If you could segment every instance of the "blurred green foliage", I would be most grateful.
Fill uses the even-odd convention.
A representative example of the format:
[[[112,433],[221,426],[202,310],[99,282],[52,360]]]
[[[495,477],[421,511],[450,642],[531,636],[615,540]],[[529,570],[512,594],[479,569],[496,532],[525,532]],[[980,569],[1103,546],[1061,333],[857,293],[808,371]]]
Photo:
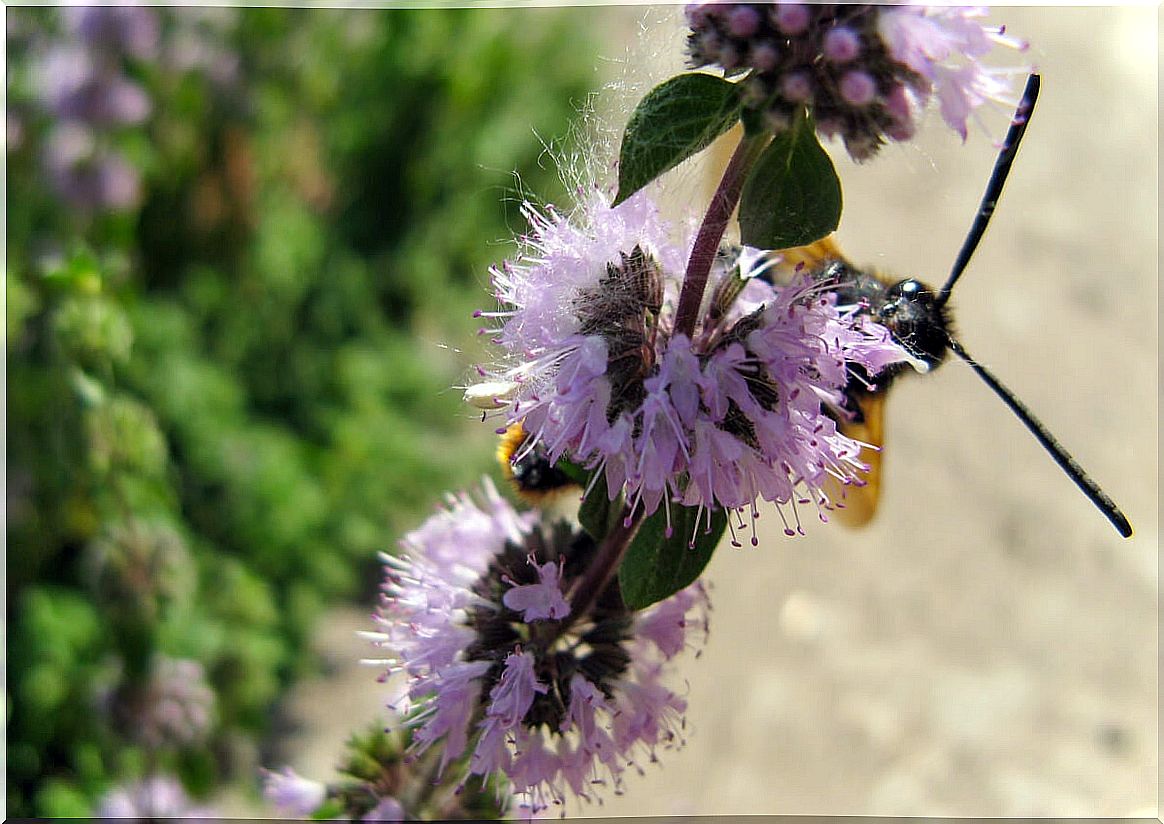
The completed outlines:
[[[473,357],[471,309],[485,302],[486,267],[506,251],[495,243],[519,224],[511,174],[552,199],[561,189],[539,136],[562,135],[595,78],[594,53],[577,9],[366,11],[157,8],[159,50],[150,58],[126,57],[120,68],[152,101],[148,118],[97,132],[98,145],[125,157],[140,177],[141,196],[132,205],[106,209],[70,207],[45,177],[45,144],[58,119],[44,104],[38,61],[71,37],[57,9],[8,9],[8,270],[8,813],[15,816],[83,816],[110,786],[153,770],[174,771],[197,793],[255,766],[255,741],[267,730],[280,690],[311,665],[304,642],[328,601],[372,594],[379,581],[374,553],[390,547],[445,488],[463,485],[489,467],[488,442],[465,438],[474,423],[452,389]],[[146,683],[160,656],[197,661],[214,693],[213,724],[206,738],[163,746],[136,743],[130,721],[108,709],[130,687]]]

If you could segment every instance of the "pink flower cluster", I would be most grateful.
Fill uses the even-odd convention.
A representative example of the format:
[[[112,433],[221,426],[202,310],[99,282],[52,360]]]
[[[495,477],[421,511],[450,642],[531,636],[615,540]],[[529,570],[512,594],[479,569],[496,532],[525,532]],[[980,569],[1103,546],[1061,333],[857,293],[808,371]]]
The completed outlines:
[[[616,583],[610,585],[587,615],[570,615],[566,595],[589,565],[597,548],[587,534],[561,523],[551,526],[512,510],[487,480],[478,498],[460,495],[402,541],[400,557],[383,557],[387,574],[374,642],[393,653],[385,678],[403,675],[403,688],[393,705],[414,728],[412,744],[417,755],[438,745],[440,772],[455,763],[464,771],[462,781],[503,773],[534,812],[564,802],[567,792],[590,800],[596,785],[608,782],[617,787],[638,754],[677,744],[685,702],[661,683],[669,661],[689,645],[691,632],[706,630],[706,595],[696,584],[643,612],[631,614],[622,604]]]
[[[782,504],[808,502],[823,511],[833,506],[822,490],[829,476],[845,483],[861,483],[860,444],[841,434],[823,406],[840,406],[851,365],[861,365],[870,376],[905,356],[886,331],[852,307],[838,307],[828,285],[803,277],[777,288],[762,277],[771,257],[753,250],[720,250],[701,317],[692,337],[673,333],[673,314],[690,240],[677,242],[645,192],[613,208],[597,192],[572,220],[550,209],[544,214],[525,206],[532,228],[517,259],[493,270],[500,328],[492,330],[505,355],[501,367],[481,374],[507,393],[496,403],[556,460],[563,456],[602,472],[611,498],[623,491],[649,513],[672,504],[705,509],[754,509],[757,498]]]
[[[991,99],[1014,106],[1006,76],[1026,69],[1002,70],[989,68],[981,61],[997,44],[1023,49],[1026,45],[978,22],[986,11],[980,8],[865,4],[732,3],[714,2],[688,5],[688,52],[693,66],[717,65],[730,72],[751,70],[743,82],[748,104],[763,110],[775,130],[786,128],[797,106],[809,106],[823,135],[843,137],[848,152],[859,161],[873,156],[885,140],[902,141],[913,137],[917,112],[936,94],[944,121],[965,139],[968,120],[979,106]]]
[[[913,87],[923,105],[931,92],[936,95],[943,120],[965,140],[967,136],[967,122],[985,102],[994,101],[1013,107],[1015,103],[1009,77],[1030,72],[1028,66],[1005,69],[988,67],[980,61],[998,44],[1025,51],[1028,43],[1005,35],[1003,27],[990,28],[977,21],[987,13],[980,7],[940,7],[892,6],[881,9],[877,20],[878,32],[894,59],[915,72],[925,82],[914,82]]]

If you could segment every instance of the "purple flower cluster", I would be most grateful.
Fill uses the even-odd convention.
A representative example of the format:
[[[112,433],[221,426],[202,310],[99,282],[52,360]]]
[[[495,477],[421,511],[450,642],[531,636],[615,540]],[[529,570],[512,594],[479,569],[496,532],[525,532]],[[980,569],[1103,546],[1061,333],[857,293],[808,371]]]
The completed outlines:
[[[1024,49],[1026,45],[978,22],[985,12],[978,8],[855,4],[713,3],[688,5],[687,18],[691,28],[687,46],[693,67],[718,65],[728,72],[751,71],[744,82],[749,103],[764,111],[775,131],[786,128],[799,105],[810,105],[819,130],[827,136],[841,135],[848,151],[857,161],[872,157],[886,140],[903,141],[915,134],[915,112],[936,94],[943,120],[965,139],[968,120],[979,105],[991,99],[1013,106],[1006,76],[1015,72],[987,68],[980,61],[997,43]]]
[[[372,636],[377,645],[393,652],[385,677],[404,675],[402,690],[392,705],[414,725],[413,746],[418,755],[439,743],[439,771],[467,760],[464,777],[504,774],[534,812],[565,801],[567,791],[589,800],[595,785],[609,781],[619,790],[623,774],[642,750],[653,758],[657,748],[677,745],[686,702],[661,683],[669,661],[689,645],[692,632],[705,633],[707,602],[703,589],[696,584],[643,612],[632,613],[623,605],[616,581],[608,585],[585,615],[572,615],[567,596],[593,560],[597,547],[587,534],[562,522],[551,525],[512,509],[486,480],[478,500],[461,494],[402,541],[400,557],[384,557],[387,575],[377,621],[382,631]]]
[[[477,403],[502,409],[511,422],[521,421],[531,444],[542,443],[551,462],[564,456],[602,472],[611,498],[623,491],[648,514],[673,502],[701,509],[750,507],[753,521],[758,498],[782,504],[810,503],[823,512],[833,505],[822,489],[830,476],[844,483],[861,483],[860,444],[841,434],[821,405],[841,406],[850,365],[861,365],[871,376],[905,356],[886,331],[852,307],[838,307],[828,286],[802,278],[778,288],[759,276],[771,258],[754,250],[721,250],[713,269],[701,317],[691,337],[673,333],[674,308],[691,240],[676,244],[649,197],[641,192],[613,209],[598,193],[574,219],[524,206],[532,227],[517,258],[492,271],[500,312],[480,313],[503,322],[492,331],[507,357],[501,368],[481,373],[495,393]]]
[[[137,170],[107,142],[108,134],[114,129],[143,123],[152,108],[145,89],[125,75],[126,59],[147,60],[157,54],[160,27],[155,10],[138,6],[78,6],[61,9],[62,20],[67,39],[52,45],[41,55],[37,72],[40,81],[39,96],[43,107],[56,121],[45,145],[44,162],[52,187],[71,204],[86,211],[119,210],[133,207],[140,198],[140,179]]]

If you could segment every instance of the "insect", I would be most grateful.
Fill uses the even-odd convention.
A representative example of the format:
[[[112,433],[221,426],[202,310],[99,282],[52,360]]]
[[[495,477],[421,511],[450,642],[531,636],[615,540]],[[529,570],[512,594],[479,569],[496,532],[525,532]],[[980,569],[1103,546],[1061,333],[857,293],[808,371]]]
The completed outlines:
[[[519,387],[517,383],[509,381],[484,381],[467,387],[464,392],[464,399],[466,403],[484,411],[490,411],[504,408],[509,404]]]
[[[496,457],[506,478],[511,484],[518,496],[531,505],[544,506],[560,498],[562,494],[571,490],[580,491],[580,485],[565,472],[553,464],[540,443],[530,444],[520,421],[509,425],[501,436],[496,451]]]
[[[911,355],[911,363],[899,363],[872,377],[860,367],[851,364],[843,408],[835,412],[839,427],[845,434],[874,448],[862,454],[869,467],[866,486],[850,486],[838,491],[844,498],[844,507],[837,510],[838,519],[853,526],[866,523],[874,514],[878,503],[884,434],[883,419],[886,395],[899,377],[912,366],[923,374],[940,365],[950,352],[966,362],[1013,412],[1076,485],[1126,539],[1132,534],[1132,527],[1120,509],[1011,390],[974,358],[952,334],[948,299],[983,236],[999,198],[1033,110],[1040,87],[1040,76],[1031,74],[997,159],[975,217],[944,286],[936,290],[911,277],[893,282],[849,264],[830,236],[811,245],[779,252],[780,260],[763,276],[775,282],[795,271],[807,271],[819,282],[835,290],[838,305],[855,305],[889,330],[895,340]]]

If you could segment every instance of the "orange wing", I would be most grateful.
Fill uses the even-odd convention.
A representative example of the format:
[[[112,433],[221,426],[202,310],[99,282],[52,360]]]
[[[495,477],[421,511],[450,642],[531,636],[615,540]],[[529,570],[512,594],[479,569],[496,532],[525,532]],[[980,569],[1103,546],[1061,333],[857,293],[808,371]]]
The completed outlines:
[[[803,264],[804,269],[810,270],[827,261],[845,259],[832,234],[811,244],[772,252],[772,256],[779,259],[772,269],[776,276],[774,280],[779,283],[788,283],[797,272],[797,268]]]
[[[861,458],[870,468],[862,476],[866,483],[862,486],[851,484],[846,485],[831,479],[826,483],[825,492],[836,505],[833,516],[846,526],[857,527],[867,524],[873,517],[877,509],[880,493],[884,423],[885,391],[862,393],[857,398],[864,419],[859,422],[841,421],[838,425],[843,434],[870,446],[861,450]],[[846,260],[832,234],[811,244],[773,252],[780,259],[773,267],[773,280],[778,283],[788,283],[801,270],[812,270],[829,261]]]
[[[858,422],[839,422],[838,427],[845,435],[875,448],[862,448],[861,458],[870,468],[862,477],[867,483],[862,486],[851,484],[845,485],[831,478],[825,488],[825,492],[837,507],[832,513],[838,521],[850,527],[858,527],[866,524],[873,518],[878,505],[880,490],[883,449],[885,392],[881,391],[862,395],[859,402],[865,420]]]

